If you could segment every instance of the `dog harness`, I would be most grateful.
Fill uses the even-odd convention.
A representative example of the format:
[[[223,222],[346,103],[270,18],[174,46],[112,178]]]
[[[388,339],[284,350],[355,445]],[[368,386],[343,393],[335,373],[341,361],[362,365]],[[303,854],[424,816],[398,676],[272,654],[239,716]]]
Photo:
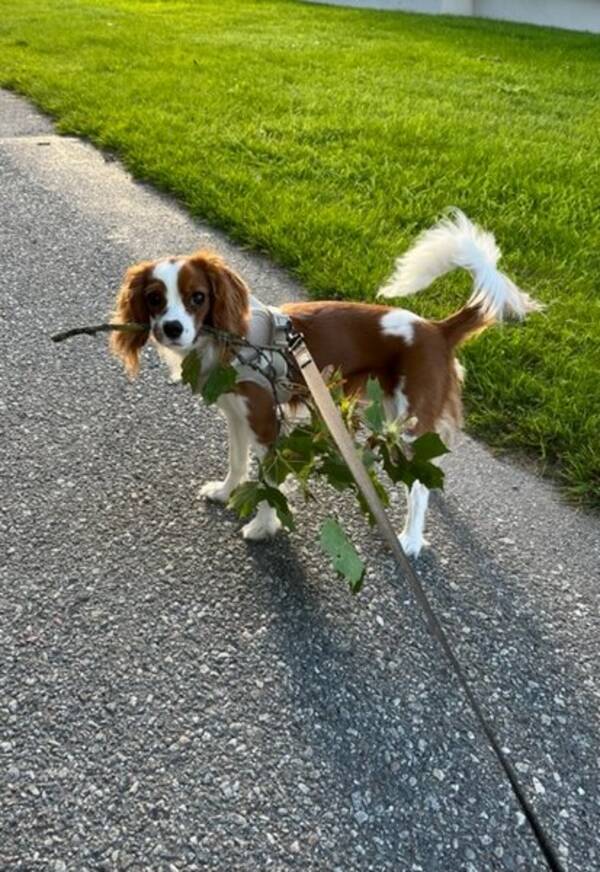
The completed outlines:
[[[288,401],[292,393],[292,384],[290,378],[291,360],[289,356],[288,339],[291,322],[290,318],[275,307],[265,305],[255,297],[250,297],[250,319],[246,339],[254,346],[269,346],[269,349],[246,347],[241,347],[237,353],[239,359],[233,362],[233,366],[238,372],[237,382],[252,382],[274,393],[277,403],[283,404]]]

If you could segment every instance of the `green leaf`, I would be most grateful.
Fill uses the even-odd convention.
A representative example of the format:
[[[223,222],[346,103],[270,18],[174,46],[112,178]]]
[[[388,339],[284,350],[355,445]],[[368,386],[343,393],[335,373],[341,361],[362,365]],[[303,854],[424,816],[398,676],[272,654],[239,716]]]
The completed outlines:
[[[263,482],[254,481],[244,483],[234,490],[227,505],[236,512],[240,518],[246,518],[253,514],[261,502],[265,501],[274,508],[282,524],[288,529],[294,529],[294,520],[285,495],[278,489]]]
[[[245,518],[250,516],[256,509],[261,499],[261,484],[257,481],[250,481],[242,484],[233,491],[228,502],[228,507],[234,510],[240,518]]]
[[[430,432],[422,435],[410,444],[411,449],[414,460],[419,461],[429,461],[435,458],[443,455],[449,453],[449,449],[445,445],[437,433]]]
[[[288,436],[280,437],[264,458],[261,464],[265,479],[270,483],[281,484],[289,474],[297,478],[304,488],[313,470],[316,453],[316,445],[312,431],[306,427],[298,426]]]
[[[444,478],[444,472],[440,467],[428,462],[422,462],[414,460],[410,462],[410,468],[416,480],[417,479],[429,489],[443,488]]]
[[[347,580],[353,594],[358,593],[362,586],[365,570],[365,565],[358,555],[355,548],[339,524],[332,519],[327,519],[322,526],[320,540],[321,548],[331,557],[334,569]]]
[[[264,458],[261,463],[264,478],[276,485],[281,485],[290,474],[295,471],[294,467],[286,461],[285,453],[280,450],[277,444],[272,447]]]
[[[236,384],[237,372],[231,365],[219,365],[212,370],[204,381],[202,377],[201,366],[201,358],[198,352],[194,349],[186,355],[182,363],[181,378],[183,384],[189,384],[193,394],[201,394],[207,405],[212,405],[224,393],[231,391]]]
[[[236,384],[237,378],[237,373],[233,366],[229,365],[219,365],[211,370],[202,388],[202,397],[207,405],[214,404],[222,394],[232,391]]]
[[[324,456],[319,467],[319,471],[335,489],[340,491],[355,486],[355,481],[346,463],[338,453],[333,451]]]
[[[367,396],[371,402],[363,412],[363,416],[372,431],[376,433],[381,433],[384,428],[386,418],[383,403],[384,393],[378,380],[373,378],[369,378],[366,387],[366,392]]]
[[[313,452],[314,434],[310,428],[302,426],[297,426],[286,436],[283,437],[277,442],[281,449],[288,449],[291,451],[308,456]]]
[[[366,386],[366,394],[369,399],[374,402],[383,402],[384,392],[378,379],[369,376]]]
[[[192,350],[187,354],[182,363],[181,372],[181,380],[183,384],[189,384],[193,394],[198,394],[201,389],[200,377],[201,373],[201,360],[197,350]]]
[[[443,469],[427,460],[422,460],[413,458],[408,459],[404,454],[399,446],[390,446],[384,443],[378,443],[376,447],[379,451],[385,472],[394,483],[403,482],[409,489],[417,479],[430,489],[443,488],[444,474]]]
[[[391,481],[395,483],[402,482],[409,487],[413,484],[415,477],[412,471],[410,463],[405,456],[399,446],[390,446],[385,443],[376,445],[378,446],[384,469]]]

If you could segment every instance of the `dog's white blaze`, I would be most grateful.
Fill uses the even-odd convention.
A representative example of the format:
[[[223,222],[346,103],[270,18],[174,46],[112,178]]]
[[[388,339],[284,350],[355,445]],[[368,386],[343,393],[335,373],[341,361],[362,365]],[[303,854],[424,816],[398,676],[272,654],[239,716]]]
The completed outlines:
[[[161,281],[165,286],[167,294],[165,309],[156,320],[160,326],[169,321],[179,321],[183,327],[183,332],[177,340],[177,346],[185,348],[191,346],[195,338],[196,330],[194,320],[185,308],[179,292],[178,281],[179,273],[183,265],[183,260],[165,260],[156,264],[153,270],[153,277]],[[171,346],[166,336],[162,341],[167,347]]]
[[[408,345],[412,344],[414,337],[414,325],[421,320],[418,316],[408,310],[398,309],[386,313],[381,319],[381,327],[384,335],[401,337]]]

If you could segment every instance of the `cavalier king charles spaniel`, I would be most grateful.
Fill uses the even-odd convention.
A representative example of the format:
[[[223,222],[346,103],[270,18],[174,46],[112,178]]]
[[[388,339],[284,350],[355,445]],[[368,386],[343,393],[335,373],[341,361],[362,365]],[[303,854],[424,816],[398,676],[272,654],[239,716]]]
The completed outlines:
[[[472,224],[464,214],[456,210],[422,235],[396,263],[395,273],[377,295],[395,298],[410,295],[428,286],[434,279],[460,266],[473,276],[473,293],[464,307],[442,320],[427,320],[407,310],[383,305],[342,302],[300,302],[284,304],[280,310],[291,319],[294,329],[302,335],[319,369],[339,370],[347,393],[361,392],[370,376],[380,380],[391,416],[415,419],[406,441],[430,431],[438,432],[447,445],[462,423],[461,395],[462,369],[455,356],[455,348],[468,337],[509,315],[520,319],[541,307],[496,268],[500,253],[493,236]],[[112,350],[133,377],[137,374],[141,349],[150,338],[178,381],[182,360],[194,348],[200,353],[204,375],[220,360],[215,339],[200,330],[205,325],[246,337],[252,316],[252,299],[246,283],[219,256],[202,250],[188,256],[142,262],[127,270],[113,314],[113,323],[136,322],[149,325],[142,333],[114,332],[110,339]],[[260,460],[277,438],[279,423],[273,391],[241,373],[234,393],[222,395],[217,403],[229,426],[229,469],[225,480],[205,484],[201,492],[208,499],[226,503],[235,488],[247,478],[250,446]],[[408,512],[400,541],[407,555],[417,556],[423,548],[428,489],[417,480],[408,492]],[[274,535],[281,526],[274,509],[264,502],[242,532],[245,539],[260,540]]]

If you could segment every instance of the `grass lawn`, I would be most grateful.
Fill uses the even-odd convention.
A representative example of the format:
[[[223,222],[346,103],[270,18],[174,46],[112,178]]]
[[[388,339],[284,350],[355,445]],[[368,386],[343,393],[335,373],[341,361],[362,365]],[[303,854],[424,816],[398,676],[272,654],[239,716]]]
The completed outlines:
[[[539,460],[583,504],[600,506],[600,37],[490,22],[311,6],[289,0],[0,0],[0,84],[26,94],[58,120],[59,128],[116,151],[135,174],[176,195],[193,211],[294,270],[313,295],[368,299],[391,270],[395,259],[419,230],[431,224],[445,207],[454,204],[495,233],[505,254],[503,266],[522,287],[549,305],[545,315],[532,317],[526,326],[494,328],[466,347],[468,429],[496,446]],[[465,301],[470,281],[464,275],[451,277],[406,303],[424,316],[448,313]]]

